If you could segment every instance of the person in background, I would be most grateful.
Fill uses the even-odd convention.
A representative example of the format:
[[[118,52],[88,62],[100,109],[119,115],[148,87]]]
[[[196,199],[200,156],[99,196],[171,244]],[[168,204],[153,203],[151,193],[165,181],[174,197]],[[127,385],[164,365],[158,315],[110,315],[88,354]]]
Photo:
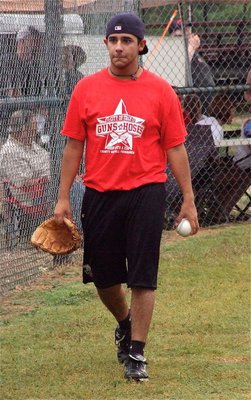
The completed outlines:
[[[200,99],[196,94],[190,94],[184,96],[181,102],[183,110],[183,114],[186,127],[190,124],[196,125],[202,116],[202,107]]]
[[[241,169],[246,170],[246,171],[251,173],[251,145],[239,145],[237,148],[236,153],[234,157],[234,160],[238,165]],[[241,131],[241,138],[251,138],[251,118],[247,118],[249,119],[245,120],[242,126]],[[251,89],[244,92],[244,99],[245,99],[247,103],[251,105]],[[247,85],[251,85],[251,68],[248,73],[246,83]]]
[[[17,32],[16,39],[14,43],[13,49],[0,48],[3,54],[0,57],[0,64],[1,68],[0,79],[1,86],[0,91],[3,97],[8,98],[26,96],[37,96],[42,93],[44,84],[43,74],[43,70],[41,66],[43,45],[42,33],[32,26],[25,26]],[[0,122],[0,135],[2,140],[6,140],[7,127],[10,116],[13,111],[13,107],[7,108],[6,107],[1,111]]]
[[[210,125],[215,144],[220,140],[224,139],[224,131],[222,126],[225,124],[231,124],[235,113],[235,109],[234,104],[230,97],[226,94],[218,94],[213,97],[211,102],[208,107],[208,111],[207,115],[203,114],[199,117],[197,124],[200,125]]]
[[[224,135],[223,129],[221,125],[217,119],[213,116],[209,116],[202,114],[202,107],[200,99],[195,93],[190,95],[186,95],[183,100],[182,103],[184,118],[187,127],[189,124],[198,125],[210,126],[212,134],[215,143],[216,145],[219,140],[223,139],[223,133]]]
[[[16,38],[16,55],[12,60],[12,64],[8,72],[9,76],[9,86],[8,95],[13,97],[24,96],[37,96],[41,94],[43,89],[44,84],[43,71],[41,63],[42,61],[42,57],[43,41],[41,32],[32,26],[25,26],[18,31]]]
[[[16,54],[11,60],[8,82],[9,87],[8,92],[8,96],[13,97],[39,96],[43,94],[45,89],[46,81],[44,74],[42,65],[43,59],[43,40],[42,33],[32,25],[26,25],[17,32],[16,39]],[[44,132],[45,123],[49,112],[45,106],[41,106],[36,109],[38,133],[37,137],[38,143],[48,149],[49,145],[49,137]]]
[[[0,150],[0,174],[1,184],[4,189],[3,203],[4,201],[7,211],[3,218],[6,222],[7,229],[14,224],[18,225],[18,230],[24,239],[29,240],[30,235],[38,224],[42,222],[46,215],[48,210],[47,194],[48,186],[51,178],[50,169],[50,160],[48,152],[36,143],[37,127],[36,115],[32,111],[22,109],[12,113],[9,123],[8,131],[9,135],[7,140]],[[14,222],[12,218],[16,218]]]
[[[62,132],[67,138],[67,143],[64,149],[58,198],[54,212],[55,220],[61,225],[64,215],[72,220],[72,212],[70,202],[70,189],[77,174],[85,151],[85,172],[84,177],[85,191],[82,207],[82,221],[84,237],[83,283],[94,282],[99,296],[101,300],[114,317],[118,324],[115,331],[118,361],[124,365],[124,375],[126,379],[141,381],[148,379],[148,375],[144,350],[153,313],[157,280],[160,245],[165,209],[165,184],[167,177],[165,172],[168,161],[183,194],[183,200],[176,222],[180,222],[182,218],[188,218],[192,227],[192,234],[196,234],[199,228],[192,187],[188,158],[184,143],[187,132],[185,128],[179,99],[170,85],[158,76],[144,69],[139,63],[139,56],[146,54],[148,50],[144,36],[144,24],[136,15],[129,13],[115,15],[108,22],[104,41],[110,57],[110,66],[80,80],[73,91],[69,104]],[[131,291],[130,306],[127,301],[127,294],[123,284],[127,284]]]
[[[78,81],[84,76],[78,69],[81,65],[85,63],[87,58],[85,51],[79,46],[75,45],[67,45],[63,47],[63,58],[64,78],[65,88],[66,94],[70,95]]]
[[[185,23],[184,30],[185,34],[187,37],[187,47],[189,62],[190,62],[191,74],[194,87],[215,87],[215,81],[210,67],[200,53],[199,50],[201,42],[198,34],[192,32],[192,23]],[[198,95],[201,101],[202,109],[202,113],[208,113],[208,108],[209,104],[212,100],[213,94],[209,92],[203,92]],[[169,30],[169,34],[173,36],[183,36],[182,23],[181,19],[179,19],[174,21]]]

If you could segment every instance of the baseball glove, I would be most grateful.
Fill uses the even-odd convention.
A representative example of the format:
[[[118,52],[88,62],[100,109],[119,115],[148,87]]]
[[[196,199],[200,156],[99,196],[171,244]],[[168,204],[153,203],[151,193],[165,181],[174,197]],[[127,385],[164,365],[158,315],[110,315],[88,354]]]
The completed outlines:
[[[64,217],[64,224],[58,224],[53,217],[51,218],[46,220],[38,226],[32,235],[31,240],[31,244],[37,248],[54,255],[61,255],[68,254],[74,251],[80,247],[81,240],[81,236],[75,224],[68,219]]]

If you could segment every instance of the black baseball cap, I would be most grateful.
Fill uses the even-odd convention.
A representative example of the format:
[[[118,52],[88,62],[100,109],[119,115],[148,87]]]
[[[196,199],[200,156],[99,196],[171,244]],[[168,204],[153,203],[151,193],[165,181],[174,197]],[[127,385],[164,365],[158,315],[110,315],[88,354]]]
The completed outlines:
[[[106,32],[106,37],[107,39],[109,35],[119,33],[124,33],[131,34],[135,36],[140,40],[144,39],[145,29],[144,24],[138,16],[134,14],[130,13],[123,13],[115,15],[111,18],[107,25]],[[146,44],[142,51],[139,52],[139,56],[147,53],[148,51],[148,46],[147,48]]]

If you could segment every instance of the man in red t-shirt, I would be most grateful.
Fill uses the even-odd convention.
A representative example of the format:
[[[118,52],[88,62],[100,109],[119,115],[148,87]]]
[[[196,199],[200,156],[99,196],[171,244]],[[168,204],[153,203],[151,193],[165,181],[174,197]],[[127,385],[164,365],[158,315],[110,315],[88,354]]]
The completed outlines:
[[[124,363],[125,379],[146,380],[148,376],[144,354],[144,349],[153,312],[159,259],[159,251],[165,207],[165,198],[166,166],[168,161],[183,194],[183,203],[176,222],[180,222],[182,218],[188,218],[192,227],[192,235],[198,231],[197,213],[195,208],[188,159],[184,144],[186,132],[179,100],[172,88],[166,81],[139,66],[139,55],[146,54],[148,50],[144,36],[144,24],[136,15],[127,13],[114,16],[108,23],[104,42],[110,55],[110,67],[100,71],[79,81],[72,94],[62,132],[68,139],[63,155],[61,177],[58,199],[54,214],[58,223],[62,223],[63,217],[72,218],[69,196],[70,188],[78,170],[85,149],[85,166],[84,183],[86,187],[82,207],[82,222],[84,234],[84,253],[83,282],[94,282],[101,300],[119,323],[115,331],[115,341],[118,347],[117,355],[119,362]],[[124,282],[131,290],[131,299],[130,310],[125,297]]]

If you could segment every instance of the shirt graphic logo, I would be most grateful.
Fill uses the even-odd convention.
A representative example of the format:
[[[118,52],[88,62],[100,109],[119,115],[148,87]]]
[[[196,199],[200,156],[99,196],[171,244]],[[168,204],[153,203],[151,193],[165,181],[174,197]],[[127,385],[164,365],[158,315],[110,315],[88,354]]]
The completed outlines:
[[[121,99],[113,115],[111,115],[106,117],[98,118],[98,122],[96,126],[96,135],[102,137],[106,137],[105,148],[100,152],[105,153],[123,153],[134,154],[133,147],[133,139],[141,137],[144,130],[144,124],[145,120],[138,117],[132,116],[128,114],[124,101]]]

